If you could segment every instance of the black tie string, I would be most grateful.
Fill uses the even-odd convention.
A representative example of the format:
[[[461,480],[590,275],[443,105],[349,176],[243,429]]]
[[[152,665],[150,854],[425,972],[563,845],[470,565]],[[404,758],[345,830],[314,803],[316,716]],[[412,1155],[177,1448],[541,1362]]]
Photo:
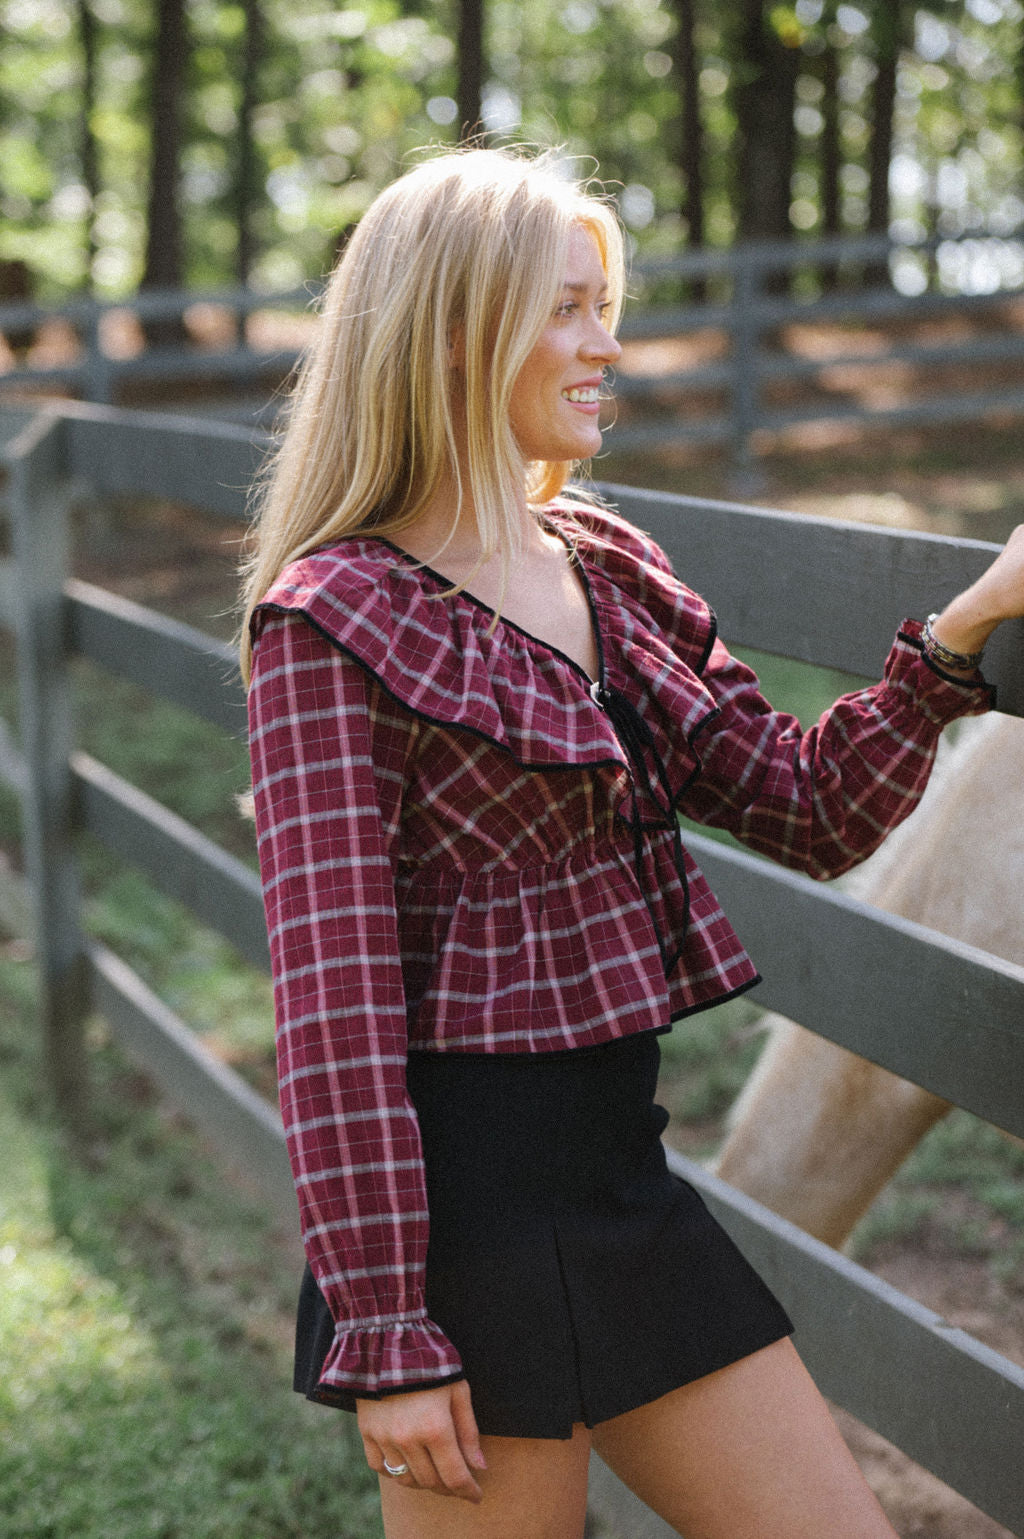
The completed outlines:
[[[607,715],[626,754],[631,774],[631,807],[628,823],[633,837],[634,863],[638,885],[647,908],[658,944],[666,978],[679,960],[689,920],[689,887],[684,847],[667,768],[649,726],[633,703],[620,692],[595,682],[590,689],[591,698]],[[667,829],[672,832],[674,864],[684,893],[684,915],[678,945],[672,950],[660,927],[646,886],[644,866],[644,832],[649,829]],[[644,820],[637,791],[638,784],[658,815],[654,820]],[[648,764],[648,756],[654,767],[661,795],[653,785]]]

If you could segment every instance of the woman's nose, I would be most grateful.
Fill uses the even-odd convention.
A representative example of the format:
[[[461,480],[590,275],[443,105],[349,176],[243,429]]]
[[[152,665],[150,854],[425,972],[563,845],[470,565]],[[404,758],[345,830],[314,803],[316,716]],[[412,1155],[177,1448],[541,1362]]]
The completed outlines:
[[[585,350],[589,357],[602,359],[608,363],[614,363],[621,357],[622,349],[620,343],[599,318],[595,318],[594,323],[585,341]]]

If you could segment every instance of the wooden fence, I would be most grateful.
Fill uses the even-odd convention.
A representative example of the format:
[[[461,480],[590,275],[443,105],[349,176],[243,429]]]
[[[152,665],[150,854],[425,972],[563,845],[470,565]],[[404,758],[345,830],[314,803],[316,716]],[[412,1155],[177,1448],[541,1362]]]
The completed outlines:
[[[1024,300],[1024,236],[1010,234],[897,241],[884,236],[748,243],[635,264],[621,336],[625,341],[696,340],[695,361],[684,368],[617,369],[616,395],[623,405],[622,420],[605,440],[609,451],[637,451],[680,442],[723,446],[739,479],[752,472],[759,450],[788,430],[811,423],[842,422],[864,427],[928,426],[1024,413],[1024,308],[1008,323],[1006,305]],[[145,292],[113,305],[80,300],[51,312],[25,303],[0,305],[0,335],[28,334],[56,314],[75,330],[80,340],[76,358],[56,366],[20,364],[0,376],[0,388],[63,388],[94,402],[111,402],[138,383],[186,384],[215,378],[246,390],[250,409],[259,390],[270,413],[269,384],[291,368],[296,352],[259,348],[249,318],[255,313],[307,309],[316,290],[311,288],[270,296],[243,289],[212,293]],[[117,309],[130,312],[140,324],[176,320],[198,305],[232,316],[231,341],[218,346],[148,346],[135,357],[115,357],[104,339],[106,322]],[[904,283],[909,265],[923,291],[907,294],[891,280]],[[800,328],[818,330],[810,350],[794,338]]]
[[[1024,248],[1019,237],[931,239],[898,243],[882,235],[810,241],[783,240],[744,244],[639,265],[621,336],[631,340],[705,336],[723,344],[715,355],[682,371],[618,378],[616,397],[641,409],[605,441],[609,450],[654,447],[686,441],[726,446],[739,477],[752,468],[760,448],[789,430],[814,423],[850,423],[860,428],[930,426],[1024,412],[1024,331],[1004,318],[1007,304],[1024,296]],[[704,292],[700,302],[664,304],[658,294],[678,282]],[[921,292],[906,293],[889,280],[910,266],[921,282]],[[971,259],[977,263],[972,290]]]
[[[153,495],[238,517],[259,448],[243,428],[81,405],[1,419],[14,552],[0,567],[0,622],[18,633],[20,744],[0,735],[0,771],[21,789],[50,1068],[56,1093],[71,1117],[80,1109],[86,1077],[81,1028],[87,1010],[98,1009],[166,1094],[236,1163],[261,1182],[268,1204],[293,1224],[294,1199],[277,1112],[203,1049],[197,1037],[117,956],[82,933],[73,843],[85,829],[231,941],[245,959],[265,968],[267,955],[258,882],[250,869],[74,746],[70,709],[69,659],[84,656],[236,734],[243,729],[243,698],[230,649],[191,628],[70,578],[67,568],[67,508],[72,493]],[[759,1000],[1019,1136],[1024,1136],[1024,970],[697,834],[687,839],[753,955],[772,958]],[[824,1392],[1015,1532],[1024,1534],[1024,1371],[675,1153],[672,1167],[700,1189],[791,1312],[805,1358]],[[995,549],[978,542],[878,529],[617,487],[610,490],[621,511],[658,537],[688,579],[714,602],[729,641],[863,674],[876,674],[900,617],[937,607],[981,572]],[[1002,626],[985,662],[1004,711],[1024,715],[1024,624]],[[635,1539],[669,1532],[597,1467],[594,1499]]]
[[[293,314],[309,306],[317,290],[313,287],[268,295],[246,288],[213,291],[145,290],[113,303],[82,298],[51,308],[24,301],[0,303],[0,335],[18,343],[10,368],[0,375],[0,385],[11,391],[54,389],[97,403],[113,403],[120,392],[141,384],[170,386],[213,380],[254,391],[289,370],[298,355],[294,348],[257,346],[250,318],[258,312]],[[214,313],[220,322],[212,341],[189,340],[188,317],[204,310]],[[44,350],[41,357],[31,357],[33,340],[56,322],[64,328],[64,343]],[[177,341],[146,342],[145,328],[162,326],[182,331]],[[129,322],[133,350],[127,352],[118,336],[118,320]]]

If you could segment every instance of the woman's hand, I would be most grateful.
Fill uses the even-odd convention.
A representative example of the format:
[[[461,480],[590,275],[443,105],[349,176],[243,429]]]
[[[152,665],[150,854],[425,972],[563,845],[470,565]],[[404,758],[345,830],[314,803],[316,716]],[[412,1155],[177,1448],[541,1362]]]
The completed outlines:
[[[483,1494],[472,1472],[486,1469],[467,1383],[460,1381],[435,1388],[390,1396],[379,1400],[357,1399],[357,1416],[368,1464],[383,1477],[396,1479],[399,1483],[479,1503]],[[393,1467],[408,1465],[408,1473],[392,1477],[385,1468],[385,1461]]]
[[[937,640],[953,651],[969,655],[981,651],[1000,621],[1024,615],[1024,525],[1019,525],[1012,533],[1004,549],[977,581],[949,604],[933,623],[932,630]]]

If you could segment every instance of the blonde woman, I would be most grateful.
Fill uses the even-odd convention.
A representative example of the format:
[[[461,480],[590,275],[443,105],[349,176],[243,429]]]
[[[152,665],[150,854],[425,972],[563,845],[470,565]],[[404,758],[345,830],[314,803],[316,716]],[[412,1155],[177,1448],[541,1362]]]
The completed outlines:
[[[894,644],[883,684],[842,700],[810,731],[768,707],[753,676],[718,642],[710,608],[676,578],[654,543],[609,511],[563,494],[572,465],[594,454],[624,284],[621,234],[608,204],[565,179],[551,160],[477,149],[420,164],[375,200],[333,275],[281,448],[263,489],[257,546],[247,585],[252,750],[260,855],[275,976],[281,1094],[309,1258],[299,1309],[295,1386],[316,1401],[356,1411],[369,1464],[379,1473],[387,1539],[580,1539],[591,1447],[686,1539],[892,1535],[793,1349],[787,1316],[691,1191],[668,1175],[660,1141],[666,1115],[653,1103],[660,1035],[671,1023],[752,986],[759,977],[680,840],[677,811],[730,829],[752,847],[822,877],[862,859],[916,804],[943,723],[991,704],[973,658],[1001,617],[1024,610],[1022,538],[929,629],[908,621]]]

